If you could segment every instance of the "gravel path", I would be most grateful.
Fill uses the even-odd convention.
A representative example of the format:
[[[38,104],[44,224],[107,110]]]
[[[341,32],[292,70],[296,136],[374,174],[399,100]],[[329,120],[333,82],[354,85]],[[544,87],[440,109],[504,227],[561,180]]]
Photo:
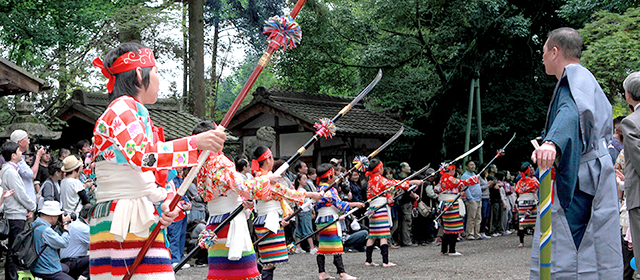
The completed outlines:
[[[463,253],[462,257],[440,256],[440,246],[434,245],[411,247],[403,247],[399,249],[390,249],[390,261],[398,264],[395,268],[364,267],[365,253],[347,253],[343,256],[346,272],[361,279],[505,279],[528,279],[532,236],[525,236],[525,248],[517,248],[518,243],[518,236],[513,235],[496,237],[486,240],[457,242],[457,251]],[[301,279],[310,280],[317,279],[316,255],[306,254],[290,255],[289,263],[278,266],[275,272],[275,279],[284,279],[288,280]],[[192,267],[178,272],[176,276],[177,280],[204,279],[207,273],[207,268],[196,268]],[[328,256],[326,262],[327,272],[332,276],[338,278],[332,258]],[[380,251],[375,250],[373,257],[375,263],[381,263]]]

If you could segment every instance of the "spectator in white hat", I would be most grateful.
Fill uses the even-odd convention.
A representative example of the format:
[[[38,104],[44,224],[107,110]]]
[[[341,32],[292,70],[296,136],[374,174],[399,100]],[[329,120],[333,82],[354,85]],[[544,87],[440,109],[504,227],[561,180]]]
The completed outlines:
[[[79,175],[83,166],[82,162],[74,155],[66,157],[63,161],[63,165],[60,171],[65,172],[65,177],[60,184],[60,201],[62,206],[62,210],[69,213],[72,212],[79,213],[83,206],[89,203],[89,199],[83,184],[79,179]]]
[[[68,232],[71,221],[70,215],[60,210],[60,203],[56,201],[46,201],[39,212],[40,216],[36,219],[32,225],[34,227],[33,238],[36,251],[40,255],[36,262],[30,269],[34,276],[47,280],[72,280],[75,279],[63,272],[60,259],[59,250],[67,247],[69,243],[70,237]],[[62,214],[62,219],[61,234],[55,231],[52,227],[58,224],[59,219]]]
[[[36,194],[40,191],[35,189],[33,181],[38,173],[39,167],[39,163],[41,158],[45,152],[45,148],[40,148],[35,154],[34,164],[31,168],[27,163],[24,158],[24,154],[28,152],[29,150],[30,141],[27,132],[19,129],[12,132],[10,136],[10,141],[18,144],[19,148],[23,154],[22,159],[18,164],[18,171],[23,182],[26,192],[33,202],[37,202]]]

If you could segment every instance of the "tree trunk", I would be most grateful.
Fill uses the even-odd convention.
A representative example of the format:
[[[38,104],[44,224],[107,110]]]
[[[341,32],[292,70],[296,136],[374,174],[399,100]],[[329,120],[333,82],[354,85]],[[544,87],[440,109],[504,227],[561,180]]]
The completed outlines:
[[[219,23],[216,21],[214,24],[214,34],[212,49],[212,63],[211,74],[210,95],[211,99],[210,110],[210,114],[211,118],[215,118],[217,96],[218,74],[216,70],[217,62],[218,55],[217,54],[219,35],[220,30],[219,29]]]
[[[187,3],[183,1],[182,14],[182,22],[183,44],[183,85],[182,98],[179,103],[180,109],[183,109],[186,104],[188,106],[189,93],[188,92],[188,77],[189,77],[188,73],[189,69],[188,52],[188,39],[187,16],[187,9],[186,7]]]
[[[205,92],[204,67],[204,19],[203,14],[204,0],[189,0],[189,63],[189,88],[190,92],[189,97],[189,109],[191,113],[201,118],[205,116]]]

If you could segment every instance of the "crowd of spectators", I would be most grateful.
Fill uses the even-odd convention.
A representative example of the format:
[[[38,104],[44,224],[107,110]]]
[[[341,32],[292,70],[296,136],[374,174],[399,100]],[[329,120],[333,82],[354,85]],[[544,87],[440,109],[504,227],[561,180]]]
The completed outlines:
[[[459,235],[459,240],[481,240],[513,233],[518,228],[518,217],[517,194],[515,190],[515,184],[519,178],[513,177],[509,171],[498,171],[497,166],[493,163],[480,177],[478,184],[471,186],[461,195],[467,209],[464,221],[465,232]],[[442,209],[444,205],[438,201],[437,187],[439,180],[439,173],[430,167],[424,174],[419,174],[416,178],[425,179],[424,184],[409,192],[399,193],[398,197],[391,205],[393,224],[392,229],[391,248],[398,248],[402,246],[415,247],[420,245],[441,244],[442,229],[441,221],[435,221],[437,210],[421,214],[417,208],[419,202],[431,209]],[[315,253],[317,249],[312,238],[299,241],[317,228],[314,222],[315,214],[311,208],[302,210],[285,228],[288,243],[299,242],[291,253]],[[330,162],[334,165],[337,177],[345,177],[336,187],[341,199],[348,202],[365,202],[367,195],[367,179],[364,174],[356,170],[348,174],[349,170],[342,165],[342,161],[334,158]],[[346,251],[358,251],[363,252],[368,230],[368,219],[361,219],[367,210],[362,208],[349,217],[345,221],[341,221],[344,235],[343,242]],[[292,188],[308,191],[316,191],[315,180],[315,169],[300,161],[293,165],[283,176],[282,182]],[[413,172],[408,162],[400,162],[397,169],[385,167],[384,176],[390,179],[404,179]],[[462,179],[476,175],[477,164],[473,161],[468,161],[455,175]],[[239,173],[247,166],[244,157],[236,161]],[[281,159],[274,164],[274,172],[285,160]]]
[[[89,234],[88,215],[95,185],[91,169],[91,143],[83,139],[71,149],[61,148],[54,152],[43,146],[33,147],[26,132],[19,130],[12,134],[11,139],[2,145],[2,166],[3,210],[10,227],[8,247],[12,245],[15,236],[36,221],[52,230],[38,231],[39,235],[50,235],[52,242],[47,254],[54,248],[60,249],[57,258],[42,258],[32,271],[45,279],[88,279],[88,246]],[[475,240],[510,234],[517,225],[517,209],[514,177],[508,172],[499,172],[493,164],[484,174],[480,174],[479,184],[470,186],[463,196],[467,210],[465,221],[465,231],[458,239]],[[438,200],[439,173],[431,168],[424,174],[417,175],[419,179],[425,178],[424,183],[411,191],[400,194],[391,206],[393,223],[390,248],[441,243],[442,229],[434,219],[443,205]],[[195,247],[198,234],[206,223],[208,216],[206,204],[198,194],[196,186],[192,183],[180,204],[184,215],[176,220],[167,230],[174,266],[184,258],[185,247],[189,251]],[[288,243],[300,242],[290,253],[317,253],[317,242],[313,237],[307,237],[317,229],[313,207],[306,207],[284,228]],[[365,202],[367,195],[367,179],[364,174],[356,170],[349,172],[338,158],[330,161],[336,172],[336,177],[344,177],[336,187],[341,199],[348,202]],[[355,251],[364,252],[368,231],[368,219],[363,218],[367,209],[360,209],[340,223],[343,230],[343,243],[346,252]],[[309,192],[316,192],[316,169],[307,165],[305,161],[297,161],[282,177],[281,182],[292,188]],[[390,179],[404,179],[413,172],[408,162],[400,162],[396,169],[385,167],[384,176]],[[237,170],[245,180],[253,178],[249,160],[242,156],[235,160]],[[189,169],[171,171],[169,178],[170,186],[176,190],[181,184]],[[462,179],[475,175],[476,163],[469,160],[464,166],[465,170],[458,170],[457,177]],[[16,279],[16,268],[8,254],[5,258],[5,279]],[[203,266],[207,264],[206,253],[196,256],[196,266]],[[418,202],[435,211],[418,212]],[[274,164],[274,172],[286,159],[277,159]],[[60,214],[50,210],[58,206]]]
[[[90,156],[91,144],[88,140],[82,140],[75,146],[73,155],[70,149],[62,148],[57,150],[54,158],[49,147],[31,143],[31,137],[24,130],[15,130],[0,149],[2,169],[0,185],[6,197],[1,206],[10,228],[7,246],[4,250],[5,279],[18,279],[17,267],[8,249],[12,247],[17,235],[26,229],[34,227],[34,236],[36,251],[41,254],[35,263],[29,269],[33,275],[43,279],[89,279],[88,251],[89,247],[89,226],[87,220],[92,198],[91,194],[95,186],[92,176]]]

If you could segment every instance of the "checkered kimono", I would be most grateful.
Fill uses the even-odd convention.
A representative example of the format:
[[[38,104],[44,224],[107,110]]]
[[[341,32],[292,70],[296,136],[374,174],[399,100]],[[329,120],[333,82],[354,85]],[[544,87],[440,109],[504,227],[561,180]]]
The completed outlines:
[[[97,162],[103,161],[110,164],[128,166],[137,172],[156,171],[156,180],[162,187],[166,181],[166,176],[158,176],[159,172],[177,168],[193,166],[197,164],[197,149],[195,135],[171,141],[164,142],[162,129],[154,126],[150,118],[148,110],[139,101],[129,96],[121,96],[113,101],[98,119],[94,129],[94,154]],[[118,199],[99,203],[96,209],[104,209],[94,211],[91,221],[90,253],[91,279],[122,279],[128,268],[138,254],[145,239],[129,233],[123,242],[118,242],[110,232],[111,225],[114,217],[114,210],[118,202]],[[169,251],[166,246],[164,235],[160,234],[153,243],[151,248],[143,260],[132,279],[174,279],[174,275],[171,265]],[[101,184],[98,180],[98,189],[107,190],[112,186],[108,184]],[[158,219],[159,213],[154,211],[153,215]],[[155,224],[148,229],[150,233],[153,229]]]

